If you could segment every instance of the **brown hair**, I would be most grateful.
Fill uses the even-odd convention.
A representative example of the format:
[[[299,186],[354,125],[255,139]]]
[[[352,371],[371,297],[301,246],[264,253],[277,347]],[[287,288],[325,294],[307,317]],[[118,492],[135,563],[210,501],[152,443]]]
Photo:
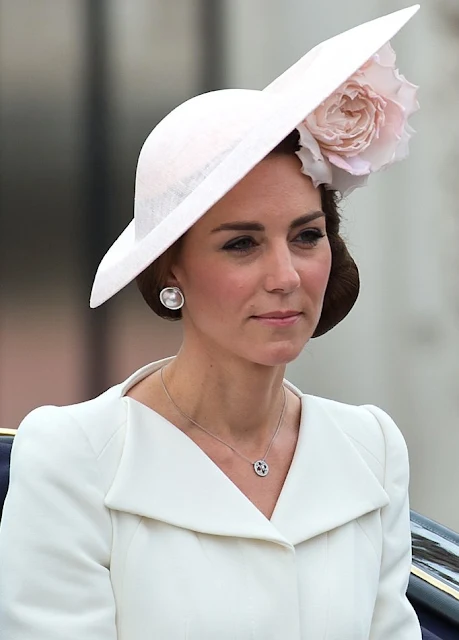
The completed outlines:
[[[336,191],[328,190],[321,186],[322,208],[326,215],[326,228],[332,255],[332,264],[328,283],[325,294],[321,317],[312,337],[321,336],[343,320],[352,308],[358,296],[359,290],[359,276],[358,269],[339,233],[340,229],[341,218],[338,209],[339,195]],[[180,250],[182,237],[168,249],[136,278],[137,285],[148,306],[160,317],[170,320],[177,320],[182,317],[180,310],[170,310],[163,306],[159,299],[159,293],[166,284],[173,264]],[[290,134],[270,153],[277,154],[293,155],[299,148],[299,133],[295,130]]]

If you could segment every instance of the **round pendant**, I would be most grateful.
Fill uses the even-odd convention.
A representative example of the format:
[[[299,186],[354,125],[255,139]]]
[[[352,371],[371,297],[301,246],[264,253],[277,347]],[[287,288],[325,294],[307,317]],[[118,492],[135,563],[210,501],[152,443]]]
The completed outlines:
[[[263,460],[259,460],[255,462],[254,461],[253,465],[255,473],[259,476],[263,477],[269,474],[269,467],[267,463]]]

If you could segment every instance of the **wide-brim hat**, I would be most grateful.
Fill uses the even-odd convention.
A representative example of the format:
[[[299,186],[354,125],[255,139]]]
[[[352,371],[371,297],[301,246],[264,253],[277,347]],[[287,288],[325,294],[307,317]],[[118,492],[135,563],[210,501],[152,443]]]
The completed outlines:
[[[162,254],[243,178],[310,114],[391,39],[419,9],[418,4],[353,28],[319,44],[262,90],[227,89],[210,92],[195,97],[178,106],[155,127],[146,140],[139,155],[135,187],[134,218],[110,248],[99,265],[93,285],[90,302],[91,307],[98,307],[128,284]]]

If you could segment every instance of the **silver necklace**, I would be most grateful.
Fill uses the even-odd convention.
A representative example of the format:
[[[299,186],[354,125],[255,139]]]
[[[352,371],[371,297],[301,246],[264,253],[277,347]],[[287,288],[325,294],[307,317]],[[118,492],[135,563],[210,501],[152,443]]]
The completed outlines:
[[[266,452],[262,458],[254,462],[238,451],[231,445],[227,443],[198,423],[184,412],[181,409],[172,398],[167,388],[164,380],[163,371],[164,367],[162,367],[160,371],[161,382],[165,393],[169,400],[179,413],[186,419],[204,432],[232,450],[232,451],[252,465],[255,472],[258,476],[263,477],[267,476],[269,472],[269,466],[266,461],[275,439],[278,434],[282,424],[285,412],[287,401],[285,388],[282,384],[283,396],[283,405],[277,426],[266,451]]]

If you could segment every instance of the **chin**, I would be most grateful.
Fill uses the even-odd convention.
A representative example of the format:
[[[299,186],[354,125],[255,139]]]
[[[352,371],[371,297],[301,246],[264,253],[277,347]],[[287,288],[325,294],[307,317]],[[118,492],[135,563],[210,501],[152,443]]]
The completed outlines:
[[[299,356],[306,345],[307,341],[302,341],[302,344],[291,344],[266,345],[266,349],[261,349],[257,354],[253,354],[253,361],[265,366],[283,366],[287,365],[293,361]]]

